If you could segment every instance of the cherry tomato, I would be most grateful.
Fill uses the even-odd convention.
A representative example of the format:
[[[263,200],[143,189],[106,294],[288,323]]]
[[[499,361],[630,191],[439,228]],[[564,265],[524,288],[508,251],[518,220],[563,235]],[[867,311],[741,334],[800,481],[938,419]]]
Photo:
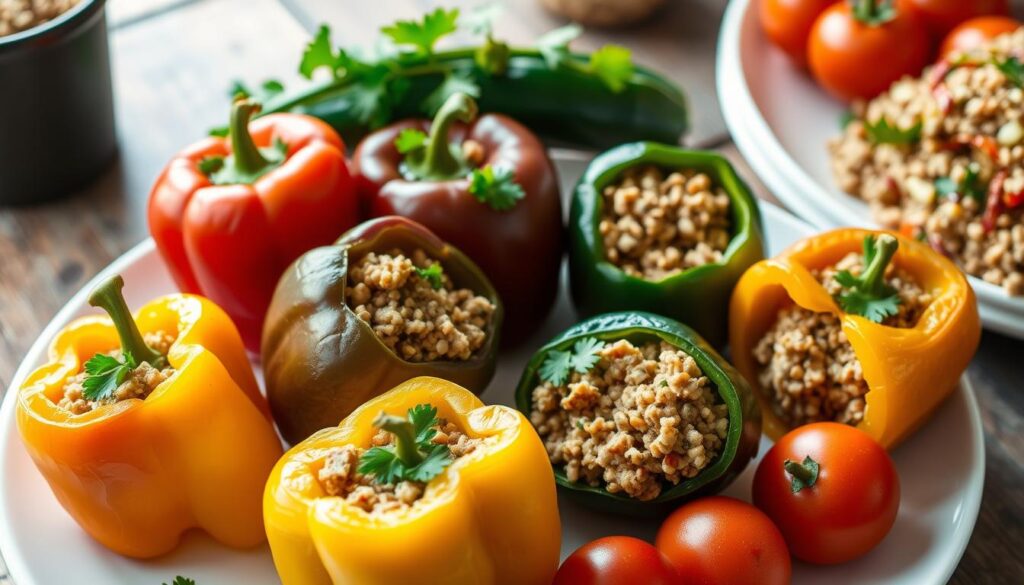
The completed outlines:
[[[753,502],[776,522],[795,558],[818,564],[838,564],[858,558],[874,548],[889,532],[896,518],[900,496],[899,479],[891,459],[884,449],[864,432],[844,424],[825,422],[802,426],[786,434],[770,449],[757,468],[753,484]],[[805,478],[803,485],[794,485],[794,479],[813,472],[814,463],[818,467],[816,479]]]
[[[871,98],[888,88],[892,83],[905,75],[918,75],[929,59],[930,39],[922,22],[907,9],[907,0],[898,0],[886,14],[884,0],[864,0],[858,2],[856,12],[849,2],[841,2],[830,6],[815,22],[809,39],[808,58],[811,71],[821,86],[841,99]]]
[[[791,560],[784,540],[778,529],[765,514],[753,506],[733,498],[717,496],[701,499],[685,504],[670,515],[660,528],[656,540],[657,548],[686,580],[687,585],[787,585],[791,577]]]
[[[999,16],[982,16],[965,21],[952,30],[943,40],[940,52],[940,58],[945,59],[956,53],[970,50],[980,46],[1002,34],[1014,31],[1022,26],[1021,22],[1009,17]]]
[[[838,0],[761,0],[759,14],[762,28],[770,40],[786,52],[793,61],[799,65],[806,65],[808,38],[814,22],[823,11]]]
[[[936,39],[940,39],[961,23],[978,16],[999,15],[1005,16],[1009,14],[1009,0],[909,0],[910,7],[920,16]]]
[[[577,549],[562,563],[551,585],[678,585],[680,578],[678,574],[655,547],[644,541],[636,538],[623,536],[611,536],[595,540]]]

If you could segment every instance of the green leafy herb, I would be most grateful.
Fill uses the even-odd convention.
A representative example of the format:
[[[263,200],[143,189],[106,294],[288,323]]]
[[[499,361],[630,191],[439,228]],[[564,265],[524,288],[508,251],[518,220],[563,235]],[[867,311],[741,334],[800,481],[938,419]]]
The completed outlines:
[[[447,445],[432,443],[438,423],[436,407],[428,404],[422,404],[408,409],[406,419],[381,413],[374,422],[375,426],[392,433],[395,439],[391,445],[370,448],[360,459],[358,469],[359,473],[372,476],[380,483],[393,484],[403,481],[427,482],[441,473],[453,459]]]
[[[456,31],[456,23],[459,13],[459,9],[446,10],[438,7],[436,10],[425,15],[421,21],[398,21],[392,25],[383,27],[380,31],[388,36],[398,45],[411,45],[416,47],[419,54],[429,55],[433,53],[433,48],[438,40]]]
[[[627,81],[633,76],[634,68],[631,59],[631,54],[630,50],[618,45],[605,45],[593,53],[590,58],[589,67],[590,71],[596,75],[604,82],[606,86],[614,92],[619,92],[623,90]]]
[[[432,116],[438,111],[443,103],[452,95],[456,93],[464,93],[478,99],[481,94],[481,89],[478,83],[465,73],[454,72],[446,75],[444,81],[432,92],[425,99],[422,106],[424,112]]]
[[[443,285],[443,269],[440,263],[436,262],[427,268],[416,267],[415,270],[418,276],[426,280],[434,290],[439,290]]]
[[[561,386],[567,381],[571,372],[586,373],[596,365],[600,359],[598,352],[604,348],[605,344],[595,338],[587,337],[577,341],[571,350],[553,350],[548,352],[539,372],[541,379],[556,386]]]
[[[1019,87],[1024,87],[1024,65],[1016,56],[1011,56],[1001,60],[994,61],[995,66],[999,69],[1010,82]]]
[[[577,429],[581,430],[585,430],[585,424],[582,419],[577,419],[575,425]]]
[[[284,85],[278,80],[271,79],[263,82],[255,91],[239,80],[235,80],[232,84],[229,90],[229,96],[234,98],[240,95],[243,97],[251,97],[259,101],[263,102],[275,97],[284,91]]]
[[[838,303],[845,312],[862,316],[876,323],[881,323],[887,318],[897,314],[901,302],[896,290],[884,282],[884,272],[898,246],[898,241],[891,235],[883,234],[877,237],[867,235],[863,242],[864,268],[860,275],[856,276],[846,270],[838,272],[834,278],[844,290],[835,296]]]
[[[537,42],[537,48],[547,63],[550,68],[556,68],[567,60],[570,55],[569,48],[569,44],[582,34],[582,29],[579,25],[571,24],[566,26],[555,29],[546,33],[539,38]]]
[[[961,196],[973,198],[980,203],[984,203],[987,197],[988,185],[980,178],[980,166],[976,163],[972,163],[967,166],[963,177],[959,183],[954,181],[948,177],[942,177],[935,180],[934,185],[938,194],[943,196],[950,197]]]
[[[488,165],[482,168],[476,169],[471,172],[469,191],[479,202],[484,203],[498,211],[505,211],[513,208],[525,195],[523,189],[514,179],[514,172],[509,167]]]
[[[84,364],[84,369],[87,375],[83,382],[83,395],[86,399],[94,401],[110,397],[119,386],[124,382],[127,377],[137,366],[135,361],[130,352],[125,352],[122,361],[106,354],[96,354]]]
[[[170,585],[196,585],[196,581],[194,579],[188,578],[181,576],[176,576]],[[163,585],[167,585],[165,582]]]
[[[395,140],[395,145],[399,153],[405,154],[426,146],[427,134],[415,128],[404,128]]]
[[[921,140],[922,127],[922,123],[918,122],[910,128],[902,129],[890,124],[887,119],[883,117],[875,123],[867,122],[864,125],[869,141],[875,144],[888,144],[903,145],[916,143]]]
[[[311,79],[315,71],[323,67],[329,68],[335,76],[338,70],[346,67],[351,62],[343,50],[337,49],[332,45],[330,28],[326,25],[321,25],[313,39],[307,46],[303,53],[299,67],[300,74],[307,79]]]
[[[791,491],[795,494],[806,488],[812,488],[815,484],[818,478],[820,468],[818,463],[809,456],[805,456],[803,462],[799,463],[789,460],[784,460],[784,468],[791,477]]]

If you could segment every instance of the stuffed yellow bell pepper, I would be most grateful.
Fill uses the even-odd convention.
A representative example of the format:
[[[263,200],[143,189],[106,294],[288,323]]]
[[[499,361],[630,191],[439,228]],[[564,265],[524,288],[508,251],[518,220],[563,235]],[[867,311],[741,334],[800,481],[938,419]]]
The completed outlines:
[[[557,568],[560,548],[560,526],[554,479],[542,444],[523,414],[504,406],[486,406],[467,389],[437,378],[419,376],[365,403],[334,428],[324,429],[292,448],[275,467],[264,493],[264,517],[275,564],[284,585],[393,585],[397,584],[496,585],[549,585]]]
[[[123,282],[119,275],[99,285],[89,302],[106,310],[111,318],[94,316],[77,319],[57,335],[49,348],[49,362],[31,374],[18,393],[17,424],[26,448],[63,507],[88,534],[117,553],[141,559],[172,551],[184,531],[197,527],[231,547],[251,547],[265,540],[261,511],[262,488],[282,450],[256,382],[238,332],[224,312],[208,300],[187,294],[162,297],[142,307],[134,320],[121,294]]]

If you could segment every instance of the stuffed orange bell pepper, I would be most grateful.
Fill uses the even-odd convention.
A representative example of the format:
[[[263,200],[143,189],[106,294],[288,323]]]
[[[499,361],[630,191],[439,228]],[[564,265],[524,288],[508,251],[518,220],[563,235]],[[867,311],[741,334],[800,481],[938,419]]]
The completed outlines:
[[[730,342],[735,366],[754,385],[762,405],[765,433],[776,439],[792,427],[825,419],[855,425],[889,449],[917,429],[954,389],[975,352],[981,336],[976,298],[964,275],[952,263],[925,244],[896,234],[843,228],[802,240],[775,258],[757,263],[742,276],[732,296],[730,311]]]
[[[231,547],[251,547],[265,540],[260,501],[265,480],[282,451],[239,335],[226,314],[209,300],[185,294],[161,297],[140,308],[134,320],[121,294],[123,283],[119,275],[98,286],[89,302],[106,310],[111,317],[89,316],[70,323],[51,343],[48,363],[31,374],[18,393],[17,424],[26,448],[63,507],[87,533],[116,553],[139,558],[153,557],[173,550],[185,530],[199,528]]]
[[[523,414],[504,406],[485,406],[473,393],[451,382],[419,376],[371,400],[350,414],[338,427],[321,430],[290,450],[277,464],[267,484],[264,501],[264,517],[275,564],[284,585],[388,585],[412,583],[458,585],[549,585],[557,569],[560,546],[560,526],[554,479],[542,443]]]

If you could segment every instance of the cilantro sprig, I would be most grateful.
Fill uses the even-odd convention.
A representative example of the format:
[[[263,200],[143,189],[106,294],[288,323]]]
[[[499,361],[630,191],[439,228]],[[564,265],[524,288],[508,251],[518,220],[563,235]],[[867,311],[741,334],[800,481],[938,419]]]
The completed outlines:
[[[582,28],[575,24],[571,24],[546,33],[538,40],[537,48],[551,69],[565,67],[592,74],[599,78],[611,90],[616,93],[623,90],[627,81],[631,78],[635,70],[630,49],[612,44],[603,46],[590,55],[589,61],[583,62],[573,56],[569,48],[570,43],[582,34]]]
[[[96,354],[84,364],[84,369],[87,375],[82,384],[83,388],[83,397],[92,401],[98,401],[112,396],[114,392],[125,380],[132,371],[138,366],[130,351],[123,354],[123,361],[105,354]]]
[[[400,20],[391,25],[380,28],[381,32],[398,45],[415,47],[416,52],[423,55],[432,55],[434,51],[434,45],[442,38],[456,31],[456,25],[459,15],[459,9],[446,10],[442,8],[438,8],[432,12],[426,14],[420,21],[410,20]]]
[[[580,373],[586,373],[596,365],[600,360],[598,353],[605,347],[604,343],[594,337],[588,337],[577,340],[571,350],[553,350],[548,352],[540,368],[539,373],[541,380],[548,382],[556,386],[561,386],[567,381],[572,371]]]
[[[196,581],[193,579],[184,577],[179,575],[180,576],[176,576],[170,585],[196,585]],[[167,585],[165,582],[163,585]]]
[[[1010,56],[1004,59],[994,61],[994,65],[1000,70],[1009,81],[1018,87],[1024,87],[1024,66],[1018,58],[1014,56]]]
[[[514,173],[512,169],[501,165],[497,166],[488,165],[482,168],[474,169],[470,175],[469,193],[480,202],[488,205],[498,211],[506,211],[512,209],[525,195],[522,186],[515,181]]]
[[[842,291],[836,295],[836,301],[845,312],[862,316],[876,323],[882,323],[886,318],[897,315],[901,301],[896,290],[885,282],[884,273],[898,247],[898,239],[888,234],[882,234],[878,236],[866,236],[863,242],[864,268],[859,277],[846,270],[840,271],[835,276],[835,280],[842,286]]]
[[[873,123],[865,121],[864,126],[868,140],[874,144],[884,144],[907,145],[916,143],[920,141],[923,127],[922,123],[918,122],[914,125],[908,128],[901,128],[891,123],[884,117]]]
[[[424,268],[416,267],[415,271],[419,277],[427,281],[434,290],[440,289],[443,285],[443,276],[444,274],[442,265],[438,262],[434,262],[431,266]]]
[[[961,196],[973,198],[980,203],[984,203],[987,197],[988,186],[980,175],[980,166],[976,163],[972,163],[967,166],[963,177],[958,183],[949,177],[941,177],[934,182],[937,193],[942,196],[951,197]]]
[[[374,426],[392,433],[394,440],[390,445],[371,448],[361,456],[358,467],[359,473],[374,477],[377,482],[384,484],[395,484],[402,481],[428,482],[441,473],[453,461],[448,445],[432,443],[437,431],[434,427],[438,425],[437,408],[429,404],[420,404],[408,410],[405,418],[392,415],[382,412],[374,421]]]

